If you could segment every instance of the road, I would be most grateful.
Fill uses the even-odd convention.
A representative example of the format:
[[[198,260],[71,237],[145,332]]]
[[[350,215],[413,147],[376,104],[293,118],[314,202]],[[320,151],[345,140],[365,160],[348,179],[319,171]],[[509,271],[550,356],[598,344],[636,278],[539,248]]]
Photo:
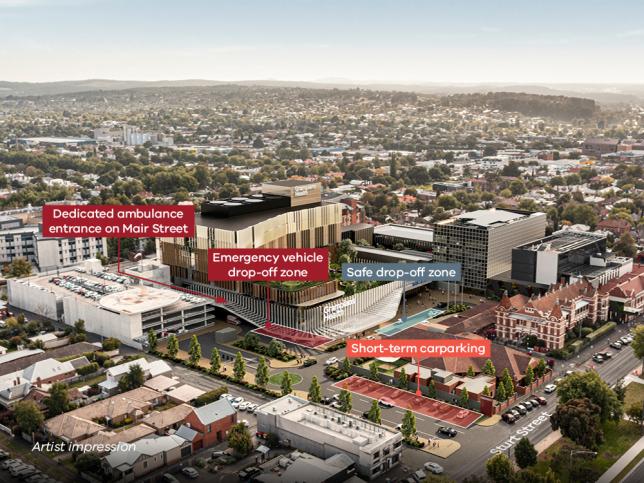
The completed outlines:
[[[635,468],[628,473],[621,483],[641,483],[644,479],[644,459],[642,459]]]

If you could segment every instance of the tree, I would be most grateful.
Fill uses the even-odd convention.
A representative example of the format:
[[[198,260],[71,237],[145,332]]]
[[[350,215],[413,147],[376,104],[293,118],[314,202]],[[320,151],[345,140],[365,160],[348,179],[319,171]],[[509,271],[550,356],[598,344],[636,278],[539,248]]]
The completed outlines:
[[[417,431],[416,428],[416,418],[413,412],[409,410],[407,410],[404,415],[402,421],[401,432],[406,440],[411,439],[416,436]]]
[[[74,462],[74,466],[78,472],[83,473],[89,473],[100,474],[101,468],[101,458],[95,453],[91,452],[79,453]]]
[[[527,437],[524,437],[520,439],[515,448],[515,458],[518,466],[523,469],[536,464],[537,462],[537,451]]]
[[[104,339],[102,343],[102,347],[104,351],[112,351],[117,350],[120,346],[121,343],[119,339],[111,337],[109,337]]]
[[[370,408],[367,415],[367,419],[372,422],[377,424],[381,424],[381,410],[379,405],[377,401],[373,400]]]
[[[613,250],[617,255],[625,257],[632,258],[637,254],[637,247],[634,238],[629,234],[631,233],[625,232],[613,246]]]
[[[497,453],[486,461],[486,472],[490,479],[495,483],[512,483],[514,473],[511,462],[507,456],[503,453]]]
[[[432,379],[430,379],[428,387],[428,397],[432,398],[436,398],[437,396],[437,391],[434,380]]]
[[[68,411],[69,409],[69,402],[67,385],[63,383],[53,383],[49,391],[49,396],[43,400],[47,410],[47,416],[50,418]]]
[[[351,363],[348,357],[345,357],[342,362],[340,368],[342,372],[348,375],[351,371]]]
[[[593,371],[587,372],[576,372],[565,378],[558,386],[557,392],[560,403],[565,403],[571,400],[587,398],[601,409],[599,413],[602,422],[611,419],[617,421],[621,418],[622,412],[622,405],[614,392],[601,378],[597,372]]]
[[[473,366],[470,365],[467,370],[467,376],[472,378],[475,377],[475,374]]]
[[[495,367],[493,363],[490,359],[487,359],[485,363],[483,368],[483,372],[485,375],[492,376],[496,376],[496,371]]]
[[[14,407],[14,416],[18,425],[23,433],[31,435],[43,425],[44,417],[34,400],[25,400],[17,403]]]
[[[147,339],[149,351],[153,352],[156,351],[158,345],[158,341],[156,333],[154,330],[150,329],[147,335]]]
[[[142,386],[145,381],[145,375],[142,368],[139,364],[132,364],[129,368],[128,372],[121,377],[118,383],[119,388],[121,392],[130,390],[135,389]]]
[[[313,376],[311,383],[309,387],[308,396],[308,400],[315,403],[320,403],[321,399],[321,387],[316,376]]]
[[[526,386],[530,386],[534,380],[534,371],[531,366],[528,366],[524,379],[525,384]]]
[[[370,375],[370,379],[374,380],[375,381],[379,381],[379,370],[378,365],[375,361],[371,363],[370,363],[369,367]]]
[[[588,225],[594,228],[597,223],[598,218],[595,209],[590,205],[586,204],[568,203],[562,213],[562,218],[569,221],[574,224],[583,224]]]
[[[211,354],[210,365],[210,373],[213,374],[218,374],[221,368],[221,358],[220,353],[217,347],[213,347]]]
[[[352,396],[350,392],[346,390],[342,390],[339,394],[339,400],[340,406],[339,410],[345,413],[349,413],[352,408]]]
[[[286,349],[284,344],[280,340],[272,339],[268,346],[267,353],[268,357],[276,358],[281,356],[285,353]]]
[[[634,335],[634,339],[631,345],[634,352],[635,356],[642,360],[644,363],[644,325],[639,325],[635,327]]]
[[[238,351],[236,354],[233,369],[233,376],[235,381],[239,382],[243,380],[246,372],[246,366],[245,361],[242,356],[241,352]]]
[[[508,368],[505,368],[502,374],[501,382],[504,387],[506,396],[508,398],[512,397],[515,393],[514,384],[510,375]]]
[[[248,350],[255,351],[259,345],[259,338],[257,334],[253,332],[247,332],[243,338],[243,342],[244,348]]]
[[[168,339],[167,346],[167,351],[168,355],[172,358],[176,357],[179,350],[179,343],[178,339],[175,334],[171,334]]]
[[[626,409],[626,415],[633,421],[640,425],[644,430],[644,403],[634,402]]]
[[[541,378],[545,374],[547,370],[547,366],[545,360],[542,358],[540,358],[534,370],[534,373],[537,378]]]
[[[292,392],[292,378],[290,374],[286,371],[285,370],[282,374],[281,383],[281,390],[282,396],[286,396]]]
[[[409,379],[403,366],[400,371],[398,379],[398,384],[397,384],[400,389],[406,390],[408,389]]]
[[[189,364],[194,367],[198,366],[201,359],[201,348],[200,344],[196,335],[193,335],[191,339],[188,354],[189,352]]]
[[[251,453],[253,447],[252,438],[247,426],[243,423],[237,423],[230,428],[228,435],[228,443],[229,447],[235,450],[240,456],[246,456]]]
[[[255,384],[263,389],[269,381],[269,369],[265,359],[262,355],[261,357],[260,355],[257,368],[255,376]]]
[[[31,275],[32,267],[31,263],[26,259],[22,257],[14,258],[10,264],[5,268],[5,276],[8,278],[14,277],[17,278],[26,277]]]
[[[500,402],[505,402],[508,398],[506,393],[504,384],[500,382],[497,387],[496,390],[495,399]]]
[[[581,398],[579,399],[572,399],[565,402],[560,402],[550,420],[553,430],[561,430],[561,434],[576,443],[581,445],[590,450],[595,450],[603,441],[603,434],[600,415],[600,407],[587,398]]]
[[[485,386],[482,393],[483,396],[488,396],[488,398],[491,394],[491,393],[490,389],[488,385],[485,385]]]
[[[464,387],[461,392],[459,396],[459,405],[462,407],[467,408],[469,404],[469,394],[466,387]]]

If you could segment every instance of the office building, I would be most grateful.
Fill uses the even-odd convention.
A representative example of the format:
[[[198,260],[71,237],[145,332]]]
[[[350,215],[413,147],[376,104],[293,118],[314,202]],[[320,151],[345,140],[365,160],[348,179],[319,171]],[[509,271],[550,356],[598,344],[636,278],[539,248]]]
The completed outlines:
[[[464,213],[453,218],[435,223],[434,227],[433,248],[434,259],[438,262],[456,262],[462,265],[463,287],[482,291],[486,289],[488,280],[511,269],[511,254],[514,247],[545,236],[546,218],[545,213],[500,209],[489,209]]]
[[[258,431],[275,434],[282,440],[286,440],[291,447],[311,454],[319,458],[326,459],[338,454],[344,454],[355,462],[357,472],[366,479],[375,479],[400,463],[402,450],[402,437],[401,433],[325,406],[314,404],[292,395],[288,395],[267,403],[257,409],[257,417]]]
[[[568,230],[556,232],[549,236],[512,248],[511,281],[533,283],[545,288],[562,280],[574,280],[583,276],[598,286],[632,271],[633,259],[615,256],[606,252],[606,235],[602,233],[583,232]]]

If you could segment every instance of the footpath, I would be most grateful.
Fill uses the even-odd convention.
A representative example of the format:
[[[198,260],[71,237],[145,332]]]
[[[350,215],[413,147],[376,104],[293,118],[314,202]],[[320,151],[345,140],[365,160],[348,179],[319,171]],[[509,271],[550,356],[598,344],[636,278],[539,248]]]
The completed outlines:
[[[611,483],[616,477],[640,452],[644,450],[644,437],[641,437],[638,441],[615,462],[600,478],[597,483]]]

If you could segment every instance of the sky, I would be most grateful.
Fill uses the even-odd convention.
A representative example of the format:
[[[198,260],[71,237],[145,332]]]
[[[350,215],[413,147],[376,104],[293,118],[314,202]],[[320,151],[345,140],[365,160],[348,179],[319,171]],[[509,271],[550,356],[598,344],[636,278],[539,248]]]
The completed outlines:
[[[644,83],[644,0],[631,0],[297,0],[0,0],[0,80],[33,82],[88,79],[155,80],[204,79],[229,81],[267,79],[301,81],[351,80],[361,82],[418,83]]]

